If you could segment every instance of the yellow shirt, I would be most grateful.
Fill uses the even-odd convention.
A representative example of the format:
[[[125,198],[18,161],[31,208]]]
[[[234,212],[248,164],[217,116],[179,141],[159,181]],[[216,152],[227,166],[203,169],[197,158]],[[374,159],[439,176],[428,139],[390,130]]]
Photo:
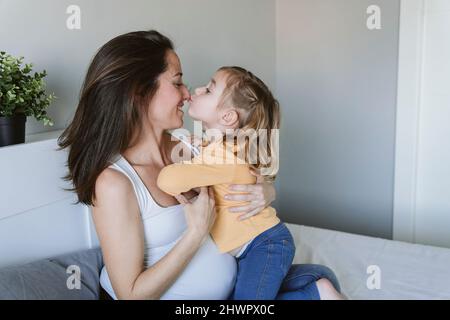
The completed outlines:
[[[257,178],[250,173],[249,165],[242,162],[239,163],[235,153],[228,149],[222,148],[223,144],[213,143],[203,148],[201,154],[190,161],[169,165],[160,172],[157,181],[158,188],[171,195],[177,195],[190,190],[195,187],[212,186],[215,198],[217,216],[210,233],[213,239],[222,253],[228,252],[241,246],[263,232],[278,224],[281,220],[277,217],[275,208],[268,207],[257,214],[243,221],[238,220],[238,214],[227,211],[230,206],[246,205],[245,201],[238,202],[225,200],[223,196],[231,192],[227,189],[229,184],[254,184]]]

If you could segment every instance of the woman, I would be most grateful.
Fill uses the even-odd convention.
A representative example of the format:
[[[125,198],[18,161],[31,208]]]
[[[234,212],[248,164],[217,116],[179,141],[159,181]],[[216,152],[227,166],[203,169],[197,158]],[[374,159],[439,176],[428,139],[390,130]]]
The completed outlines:
[[[61,148],[69,148],[68,164],[69,172],[66,178],[72,181],[80,202],[92,206],[93,218],[103,254],[105,265],[101,275],[101,286],[115,299],[226,299],[231,294],[236,274],[236,262],[232,256],[220,253],[208,235],[215,218],[213,197],[206,188],[202,188],[197,200],[192,199],[197,195],[191,191],[184,196],[192,201],[181,206],[176,199],[158,189],[156,182],[159,171],[172,162],[170,155],[176,143],[166,131],[183,126],[183,103],[191,97],[182,80],[181,65],[170,40],[155,31],[141,31],[118,36],[104,45],[95,56],[88,70],[82,90],[79,104],[73,120],[58,141]],[[251,203],[243,209],[245,218],[258,213],[274,199],[274,190],[270,184],[262,183],[248,186],[237,186],[237,191],[245,191],[245,195],[232,195],[237,200],[247,200]],[[283,291],[296,290],[322,278],[336,279],[330,270],[316,266],[294,266],[280,290],[280,299]],[[305,289],[306,298],[325,297],[336,292],[329,280],[321,279],[316,288]]]

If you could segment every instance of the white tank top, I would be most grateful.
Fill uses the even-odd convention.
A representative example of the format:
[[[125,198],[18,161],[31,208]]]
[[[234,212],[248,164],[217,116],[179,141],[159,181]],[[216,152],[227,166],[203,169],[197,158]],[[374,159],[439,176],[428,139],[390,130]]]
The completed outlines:
[[[164,293],[161,299],[177,300],[182,299],[213,299],[222,300],[228,298],[234,286],[237,269],[236,261],[234,257],[228,254],[221,254],[209,235],[187,266],[170,288]],[[132,184],[137,197],[144,229],[145,252],[144,261],[146,267],[150,267],[168,253],[181,237],[187,227],[182,206],[178,205],[167,207],[162,207],[156,203],[138,174],[125,158],[119,155],[113,162],[110,167],[121,172],[128,177]],[[104,265],[100,277],[100,284],[112,298],[117,299]]]

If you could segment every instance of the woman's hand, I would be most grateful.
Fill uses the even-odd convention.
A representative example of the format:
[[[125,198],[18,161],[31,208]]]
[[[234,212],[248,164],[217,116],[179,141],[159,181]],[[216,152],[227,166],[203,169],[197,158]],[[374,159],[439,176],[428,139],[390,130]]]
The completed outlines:
[[[216,215],[215,208],[215,202],[213,193],[211,188],[202,187],[198,196],[195,200],[188,201],[183,195],[178,195],[174,197],[182,204],[184,208],[187,225],[188,232],[202,239],[209,234],[210,229],[214,223]]]
[[[263,177],[252,171],[250,172],[258,178],[255,184],[243,185],[230,185],[230,191],[243,192],[243,194],[229,194],[225,195],[225,199],[233,201],[245,201],[250,202],[243,206],[238,206],[229,208],[230,213],[231,212],[239,214],[238,219],[243,220],[247,219],[252,216],[257,214],[272,203],[276,197],[276,192],[272,182],[265,182]]]

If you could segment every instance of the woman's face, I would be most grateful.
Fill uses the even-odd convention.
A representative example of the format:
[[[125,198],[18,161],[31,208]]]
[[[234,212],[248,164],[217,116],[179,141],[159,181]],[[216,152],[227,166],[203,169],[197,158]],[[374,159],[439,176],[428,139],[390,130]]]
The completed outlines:
[[[180,128],[183,124],[183,113],[182,108],[185,101],[190,99],[190,95],[182,80],[182,71],[180,61],[178,57],[174,51],[169,51],[166,58],[168,66],[166,71],[159,76],[159,87],[152,99],[149,106],[148,115],[149,120],[153,127],[156,127],[164,130]]]

